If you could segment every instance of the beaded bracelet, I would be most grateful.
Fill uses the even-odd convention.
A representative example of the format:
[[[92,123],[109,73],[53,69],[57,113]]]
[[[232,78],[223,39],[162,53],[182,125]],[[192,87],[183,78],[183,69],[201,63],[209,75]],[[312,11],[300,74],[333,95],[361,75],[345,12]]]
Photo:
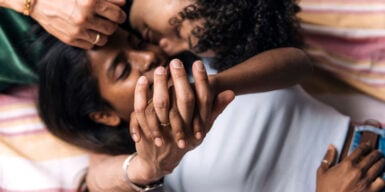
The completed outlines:
[[[127,174],[127,169],[131,161],[137,154],[136,152],[127,157],[124,162],[122,168],[123,175],[126,181],[135,191],[140,192],[149,192],[153,191],[153,192],[157,191],[161,191],[163,188],[163,178],[159,181],[148,185],[142,186],[140,186],[132,182],[129,178]]]
[[[29,16],[31,12],[32,4],[32,0],[26,0],[24,6],[23,14],[27,16]]]

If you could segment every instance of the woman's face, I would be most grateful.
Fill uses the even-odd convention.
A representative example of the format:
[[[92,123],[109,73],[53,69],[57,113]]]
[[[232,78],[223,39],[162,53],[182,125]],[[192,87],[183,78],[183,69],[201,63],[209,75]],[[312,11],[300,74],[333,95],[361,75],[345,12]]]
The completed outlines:
[[[127,120],[130,114],[133,110],[133,105],[134,91],[137,81],[140,76],[146,76],[151,85],[153,81],[153,74],[154,70],[157,66],[164,65],[168,63],[167,57],[158,46],[143,43],[139,39],[125,31],[120,29],[112,36],[111,36],[107,44],[103,47],[87,51],[91,64],[91,68],[93,75],[97,78],[101,96],[111,104],[120,117],[122,117]]]
[[[202,26],[203,20],[199,20],[195,21],[185,20],[181,23],[177,25],[171,25],[169,21],[173,18],[177,17],[179,12],[189,5],[195,4],[193,0],[133,0],[133,2],[129,17],[132,27],[138,31],[146,41],[157,44],[169,55],[174,55],[183,51],[191,50],[198,42],[198,38],[194,36],[191,32],[195,27]],[[206,54],[200,56],[212,56]]]

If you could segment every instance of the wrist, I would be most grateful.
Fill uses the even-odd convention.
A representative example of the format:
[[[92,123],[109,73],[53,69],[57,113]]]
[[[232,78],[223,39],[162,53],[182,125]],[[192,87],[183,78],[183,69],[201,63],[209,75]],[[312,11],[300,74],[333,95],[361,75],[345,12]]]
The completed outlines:
[[[134,190],[139,192],[146,191],[154,191],[163,187],[163,175],[159,177],[159,174],[154,174],[158,172],[156,171],[151,171],[150,166],[146,166],[146,163],[142,160],[135,153],[131,155],[127,157],[127,158],[124,162],[122,167],[123,175],[127,184],[129,184]]]
[[[14,10],[15,11],[21,13],[23,13],[24,8],[25,0],[0,0],[0,6],[3,7]]]

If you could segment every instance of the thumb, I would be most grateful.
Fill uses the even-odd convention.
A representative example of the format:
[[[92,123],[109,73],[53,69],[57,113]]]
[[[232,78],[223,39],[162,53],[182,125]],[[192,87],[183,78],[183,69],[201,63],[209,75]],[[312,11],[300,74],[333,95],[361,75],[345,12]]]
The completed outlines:
[[[320,166],[318,170],[322,173],[326,172],[334,163],[335,160],[337,156],[337,151],[333,144],[329,144],[326,154],[325,154]]]
[[[235,95],[233,91],[228,90],[222,92],[217,95],[213,105],[211,116],[209,119],[208,123],[210,128],[216,119],[223,111],[233,99],[234,99]]]

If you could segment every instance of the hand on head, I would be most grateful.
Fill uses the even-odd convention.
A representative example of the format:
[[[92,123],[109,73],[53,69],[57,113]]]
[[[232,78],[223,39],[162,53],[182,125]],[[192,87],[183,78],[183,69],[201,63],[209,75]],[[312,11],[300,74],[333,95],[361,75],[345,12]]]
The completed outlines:
[[[118,27],[118,24],[123,23],[126,19],[126,14],[120,7],[125,4],[125,0],[45,0],[33,1],[30,15],[47,31],[54,36],[67,44],[78,47],[88,49],[96,45],[100,46],[106,44],[108,36],[112,34]]]
[[[369,144],[360,144],[352,153],[339,163],[334,166],[334,162],[337,156],[337,152],[334,146],[330,145],[320,166],[317,171],[317,192],[376,192],[382,191],[385,187],[385,181],[381,178],[385,164],[385,160],[380,152],[371,148]]]

